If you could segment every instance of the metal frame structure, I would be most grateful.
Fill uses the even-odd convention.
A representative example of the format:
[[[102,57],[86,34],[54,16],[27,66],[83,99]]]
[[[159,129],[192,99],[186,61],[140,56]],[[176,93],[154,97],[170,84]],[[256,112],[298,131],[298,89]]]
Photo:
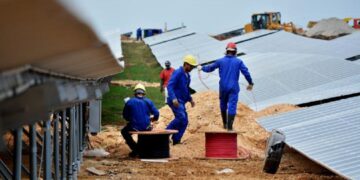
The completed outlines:
[[[76,179],[79,172],[83,153],[86,147],[90,121],[100,124],[101,120],[101,106],[90,107],[91,101],[101,102],[102,95],[109,90],[108,85],[113,75],[122,71],[124,64],[121,51],[120,36],[112,35],[107,43],[115,47],[110,48],[99,39],[92,30],[77,17],[72,14],[62,5],[58,1],[46,0],[21,0],[0,2],[0,43],[0,138],[0,179]]]
[[[37,180],[40,176],[44,179],[76,179],[82,160],[82,155],[87,143],[86,138],[89,131],[90,105],[89,101],[95,99],[99,99],[108,89],[107,85],[108,81],[100,82],[93,82],[81,85],[75,81],[66,81],[58,79],[45,80],[43,84],[29,88],[24,92],[14,97],[3,100],[0,104],[0,133],[7,135],[6,145],[1,141],[2,147],[0,155],[0,177],[4,179],[20,179],[26,177]]]

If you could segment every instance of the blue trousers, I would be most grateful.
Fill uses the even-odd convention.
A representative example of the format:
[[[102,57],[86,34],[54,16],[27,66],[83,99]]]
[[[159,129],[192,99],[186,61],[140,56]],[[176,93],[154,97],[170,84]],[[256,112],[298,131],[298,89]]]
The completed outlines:
[[[188,124],[188,117],[185,106],[184,104],[180,103],[178,108],[174,107],[172,103],[169,103],[169,105],[173,112],[175,116],[175,120],[174,118],[167,127],[166,129],[172,129],[180,131],[172,136],[172,138],[173,142],[178,143],[180,142],[183,135],[185,131]]]
[[[121,133],[122,135],[129,147],[133,152],[137,152],[138,151],[137,144],[132,137],[130,133],[130,131],[139,131],[134,128],[128,123],[121,131]],[[147,130],[146,128],[146,131],[150,131],[151,129],[152,128],[148,128]]]
[[[137,144],[133,139],[130,133],[128,132],[133,131],[135,130],[128,124],[121,130],[121,133],[126,142],[132,151],[137,152]]]
[[[238,100],[238,95],[239,91],[229,90],[231,91],[221,91],[220,89],[220,108],[222,112],[228,112],[228,115],[236,115],[237,104]]]

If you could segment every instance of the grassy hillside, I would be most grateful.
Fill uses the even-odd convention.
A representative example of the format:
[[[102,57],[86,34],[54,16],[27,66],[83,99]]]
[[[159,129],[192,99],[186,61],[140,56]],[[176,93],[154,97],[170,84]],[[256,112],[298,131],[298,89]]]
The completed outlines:
[[[122,44],[124,59],[125,57],[125,71],[122,73],[120,73],[113,78],[115,80],[141,80],[149,82],[159,82],[159,75],[162,69],[151,52],[147,45],[143,43],[124,43]]]
[[[140,80],[150,82],[159,82],[159,75],[162,69],[158,63],[148,47],[143,43],[123,43],[122,45],[124,58],[126,66],[124,72],[120,73],[113,78],[113,80]],[[133,96],[133,92],[132,88],[119,86],[110,85],[110,92],[104,95],[102,105],[102,125],[111,124],[124,124],[124,120],[122,117],[122,112],[124,105],[124,98]],[[151,87],[146,87],[147,91],[147,97],[153,101],[157,108],[164,106],[164,98],[160,92],[159,88]]]

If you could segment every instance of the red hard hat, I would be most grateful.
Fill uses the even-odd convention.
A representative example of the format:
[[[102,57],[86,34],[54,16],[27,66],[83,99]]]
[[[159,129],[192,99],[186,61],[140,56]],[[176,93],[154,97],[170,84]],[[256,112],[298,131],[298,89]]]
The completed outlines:
[[[236,45],[235,43],[231,42],[229,42],[226,47],[226,50],[231,51],[236,51],[237,50]]]

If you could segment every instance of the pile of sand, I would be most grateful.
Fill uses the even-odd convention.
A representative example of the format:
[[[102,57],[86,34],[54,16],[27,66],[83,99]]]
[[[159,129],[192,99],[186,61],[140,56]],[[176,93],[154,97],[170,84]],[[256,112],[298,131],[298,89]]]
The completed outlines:
[[[336,18],[328,18],[330,19],[325,19],[321,20],[306,32],[306,36],[311,37],[329,37],[327,38],[335,37],[352,33],[355,30],[347,24],[347,23],[340,19]]]
[[[199,157],[204,157],[205,149],[205,131],[225,131],[222,127],[222,122],[220,114],[218,92],[208,92],[198,93],[193,96],[196,106],[192,109],[189,103],[186,105],[189,119],[189,123],[186,131],[182,139],[183,144],[178,145],[171,147],[171,155],[175,157],[186,157],[190,158]],[[278,113],[289,111],[296,109],[297,107],[290,105],[279,105],[267,108],[259,112],[255,112],[239,102],[237,110],[237,115],[234,124],[234,130],[239,132],[238,141],[239,157],[263,158],[266,144],[266,140],[269,134],[256,122],[256,118]],[[93,146],[105,148],[109,152],[118,156],[126,156],[129,151],[119,133],[120,129],[109,126],[104,127],[104,131],[97,136],[91,138]],[[160,109],[160,120],[154,124],[154,129],[164,129],[174,117],[172,111],[167,105]]]
[[[222,127],[222,123],[219,106],[219,97],[217,92],[210,91],[208,92],[198,93],[193,96],[196,106],[193,108],[187,103],[187,110],[189,118],[189,124],[182,140],[183,144],[178,146],[174,146],[171,150],[172,155],[176,157],[204,157],[205,149],[205,136],[204,132],[209,131],[225,131]],[[239,132],[238,141],[239,157],[263,158],[264,154],[263,150],[265,149],[266,144],[266,140],[269,134],[256,122],[256,118],[271,114],[289,111],[297,108],[291,105],[279,105],[275,107],[271,107],[259,112],[255,112],[243,104],[239,103],[237,109],[237,115],[234,124],[234,130]],[[166,106],[160,109],[161,115],[159,122],[156,126],[156,128],[165,128],[173,118],[172,112],[169,107]]]
[[[143,84],[146,87],[160,87],[160,83],[154,83],[148,82],[137,80],[112,80],[111,83],[113,85],[122,86],[133,87],[137,85],[139,83]]]

